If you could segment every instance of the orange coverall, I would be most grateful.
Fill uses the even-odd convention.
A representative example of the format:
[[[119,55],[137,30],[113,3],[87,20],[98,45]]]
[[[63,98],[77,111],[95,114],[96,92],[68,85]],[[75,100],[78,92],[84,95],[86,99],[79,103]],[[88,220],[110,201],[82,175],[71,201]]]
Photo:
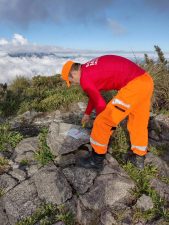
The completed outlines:
[[[132,80],[128,83],[124,87],[120,89],[116,96],[108,103],[106,107],[95,119],[93,128],[91,133],[90,142],[95,152],[99,154],[104,154],[107,152],[107,148],[110,136],[113,132],[112,127],[116,127],[120,122],[128,116],[128,120],[127,127],[129,132],[131,144],[131,148],[135,154],[142,156],[147,153],[148,137],[148,124],[151,99],[153,91],[153,81],[151,77],[148,73],[144,73],[143,75],[139,76]]]

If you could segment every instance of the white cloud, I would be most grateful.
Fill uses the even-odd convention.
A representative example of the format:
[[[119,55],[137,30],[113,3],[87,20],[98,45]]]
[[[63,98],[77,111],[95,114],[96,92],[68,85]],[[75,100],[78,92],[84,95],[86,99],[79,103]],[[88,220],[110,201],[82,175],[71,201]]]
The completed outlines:
[[[78,50],[66,49],[56,46],[43,46],[32,44],[25,38],[19,34],[15,34],[12,39],[13,40],[0,39],[0,82],[10,82],[18,75],[24,76],[30,78],[36,75],[50,75],[60,73],[62,66],[66,61],[70,59],[76,62],[84,63],[91,59],[101,55],[107,54],[111,54],[120,55],[130,59],[139,61],[144,58],[144,52],[136,52],[114,51],[104,52],[98,51]],[[157,53],[153,52],[146,52],[151,58],[155,58]],[[164,55],[169,59],[169,52]]]
[[[12,44],[17,45],[24,45],[28,44],[28,40],[21,35],[19,34],[14,34],[12,41]]]
[[[11,47],[11,45],[18,46],[28,45],[29,44],[27,39],[22,36],[22,35],[15,33],[12,38],[11,40],[6,40],[8,39],[2,38],[0,40],[0,45],[2,46],[6,45],[10,45],[10,49]]]
[[[9,82],[19,75],[24,76],[30,78],[33,76],[38,75],[51,75],[62,72],[61,71],[62,65],[67,61],[69,57],[73,59],[75,61],[83,63],[92,58],[92,56],[78,56],[79,54],[73,56],[73,54],[68,56],[66,55],[68,54],[63,54],[61,55],[59,54],[55,56],[48,56],[38,57],[34,56],[30,57],[12,57],[8,55],[7,55],[3,57],[0,56],[0,83]]]
[[[9,43],[6,39],[2,38],[1,40],[0,38],[0,45],[5,45]]]

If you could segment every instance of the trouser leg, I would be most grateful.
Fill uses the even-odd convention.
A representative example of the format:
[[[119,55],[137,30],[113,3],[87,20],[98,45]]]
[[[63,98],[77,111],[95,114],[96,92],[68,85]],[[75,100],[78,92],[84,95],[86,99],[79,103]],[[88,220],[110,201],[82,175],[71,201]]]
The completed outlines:
[[[133,151],[137,152],[137,145],[133,145],[139,142],[133,142],[133,138],[137,137],[136,139],[143,139],[145,142],[147,135],[146,131],[147,127],[147,122],[149,115],[150,101],[153,89],[153,83],[152,79],[148,74],[144,74],[128,83],[125,87],[121,89],[115,97],[109,102],[104,111],[99,114],[95,119],[93,128],[91,134],[90,142],[92,146],[96,153],[101,154],[106,154],[107,150],[109,139],[112,133],[112,128],[117,126],[126,116],[130,115],[130,119],[129,128],[132,122],[131,116],[132,118],[132,111],[137,117],[134,121],[134,126],[128,130],[132,130],[131,136],[133,147],[132,146]],[[139,128],[138,130],[142,130],[143,137],[137,136],[137,127],[142,125],[143,128]],[[144,104],[144,108],[145,108],[144,112],[145,116],[142,115],[141,111],[138,110],[140,104]],[[143,99],[148,99],[146,98],[150,99],[145,104]],[[143,119],[143,126],[142,124]]]
[[[129,132],[131,145],[131,150],[136,154],[141,156],[146,155],[147,151],[148,141],[148,124],[150,112],[150,108],[151,96],[147,96],[147,98],[142,101],[139,105],[132,110],[128,117],[128,122],[127,127]]]

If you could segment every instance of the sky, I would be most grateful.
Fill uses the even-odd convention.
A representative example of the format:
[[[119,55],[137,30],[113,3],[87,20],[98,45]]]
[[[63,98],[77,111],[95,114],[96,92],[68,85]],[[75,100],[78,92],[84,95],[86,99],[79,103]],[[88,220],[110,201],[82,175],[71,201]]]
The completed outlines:
[[[78,49],[99,50],[147,51],[150,51],[154,49],[153,45],[159,45],[163,51],[169,51],[169,31],[168,27],[169,21],[169,0],[83,0],[0,0],[0,44],[4,44],[10,42],[14,35],[18,34],[22,36],[31,43],[39,45],[43,45],[58,46],[64,48]]]
[[[24,76],[30,78],[38,74],[47,76],[61,72],[62,67],[65,62],[70,59],[76,62],[84,63],[95,57],[105,54],[114,54],[123,56],[137,62],[144,59],[144,52],[154,59],[158,57],[155,52],[154,45],[158,45],[165,54],[165,58],[169,59],[169,31],[168,27],[169,21],[169,0],[9,0],[0,0],[0,82],[5,82],[9,83],[17,76]]]

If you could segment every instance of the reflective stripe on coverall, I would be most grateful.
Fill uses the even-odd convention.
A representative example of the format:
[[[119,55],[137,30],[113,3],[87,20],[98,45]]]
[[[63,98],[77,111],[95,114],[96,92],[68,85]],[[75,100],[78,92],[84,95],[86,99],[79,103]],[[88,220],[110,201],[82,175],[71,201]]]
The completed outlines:
[[[128,121],[127,126],[130,136],[131,148],[133,152],[141,156],[145,155],[147,153],[148,137],[148,124],[150,112],[150,107],[153,90],[153,81],[151,77],[148,73],[146,73],[136,78],[131,81],[119,91],[115,97],[108,103],[104,111],[101,112],[96,118],[94,122],[93,128],[91,133],[90,142],[95,152],[99,154],[104,154],[107,152],[107,148],[110,137],[113,132],[112,128],[117,126],[124,118],[128,116]]]

